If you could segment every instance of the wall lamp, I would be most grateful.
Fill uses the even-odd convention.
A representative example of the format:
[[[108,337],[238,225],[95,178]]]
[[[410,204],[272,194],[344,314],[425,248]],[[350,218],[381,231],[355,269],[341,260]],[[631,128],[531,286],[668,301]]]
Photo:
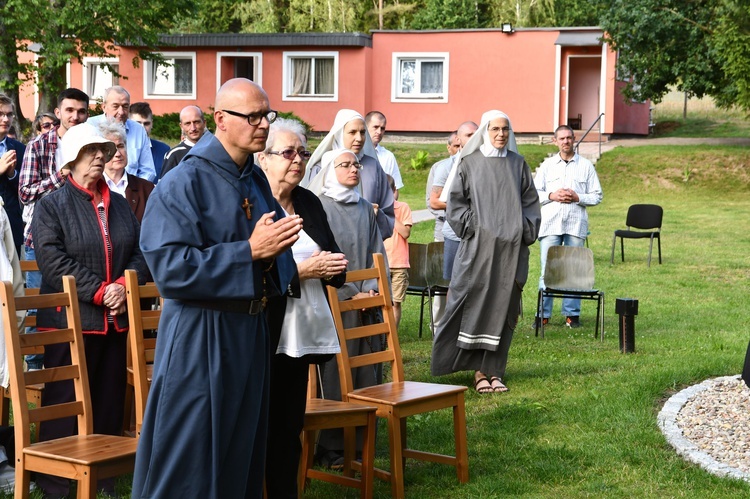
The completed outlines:
[[[504,33],[508,34],[512,34],[514,31],[512,23],[502,23],[501,26],[501,32]]]

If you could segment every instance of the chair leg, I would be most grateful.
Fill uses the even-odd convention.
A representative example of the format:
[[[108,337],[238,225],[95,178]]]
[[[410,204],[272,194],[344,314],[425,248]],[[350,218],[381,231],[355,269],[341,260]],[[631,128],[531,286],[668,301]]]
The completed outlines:
[[[98,476],[98,470],[94,467],[87,467],[83,470],[85,475],[81,479],[77,481],[77,499],[96,499]]]
[[[662,262],[661,252],[660,239],[660,234],[658,233],[657,232],[656,236],[658,248],[658,257],[659,263],[661,266]]]
[[[302,435],[302,446],[297,481],[298,479],[298,493],[302,493],[305,489],[308,483],[307,476],[307,470],[311,468],[313,464],[314,453],[315,431],[304,431]]]
[[[543,319],[542,317],[543,313],[542,306],[542,292],[541,288],[538,292],[538,296],[537,303],[535,318],[535,337],[538,337],[539,333],[539,326]]]
[[[16,460],[15,475],[15,493],[14,497],[18,499],[28,499],[30,495],[30,472],[23,468],[23,464]]]
[[[421,338],[422,336],[423,319],[424,307],[425,295],[423,290],[421,297],[420,314],[420,320],[419,324],[418,337]],[[429,290],[428,292],[428,298],[429,296]]]
[[[624,262],[624,238],[621,237],[620,239],[621,245],[621,261]]]
[[[428,303],[429,321],[431,337],[434,337],[434,332],[435,330],[434,326],[433,305],[433,299],[435,295],[431,295],[431,293],[428,289]],[[420,332],[421,335],[421,329]]]
[[[648,258],[648,262],[647,266],[650,267],[651,260],[652,254],[653,241],[654,239],[653,234],[650,239],[649,251]]]
[[[464,399],[463,391],[457,395],[456,405],[453,406],[454,422],[454,431],[456,459],[457,460],[456,469],[457,477],[460,483],[466,483],[469,479],[468,454],[468,446],[466,436],[466,421]]]
[[[361,483],[361,497],[365,499],[370,499],[373,495],[374,462],[376,418],[375,412],[371,412],[368,416],[368,424],[364,427],[363,442],[361,476],[360,474]]]
[[[404,498],[404,477],[401,426],[401,421],[396,414],[390,414],[388,418],[390,451],[390,459],[391,463],[390,476],[392,492],[392,497],[397,498]]]

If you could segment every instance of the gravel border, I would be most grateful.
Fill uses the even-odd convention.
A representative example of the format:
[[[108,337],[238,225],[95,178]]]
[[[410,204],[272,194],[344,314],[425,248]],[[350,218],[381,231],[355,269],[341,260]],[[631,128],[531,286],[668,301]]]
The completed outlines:
[[[709,472],[718,476],[744,480],[750,482],[750,474],[717,460],[709,454],[703,451],[692,441],[686,438],[678,425],[678,415],[688,401],[700,393],[714,388],[722,382],[738,380],[741,376],[737,375],[710,379],[682,390],[669,398],[658,415],[658,425],[670,445],[675,448],[676,452],[685,459],[700,466]]]

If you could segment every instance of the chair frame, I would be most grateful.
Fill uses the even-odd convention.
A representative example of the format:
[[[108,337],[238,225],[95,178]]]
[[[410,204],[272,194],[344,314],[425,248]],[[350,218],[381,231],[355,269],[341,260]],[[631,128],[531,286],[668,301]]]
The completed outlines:
[[[29,498],[30,472],[37,471],[78,481],[77,497],[95,499],[98,479],[133,472],[137,440],[125,437],[93,434],[93,421],[76,286],[73,276],[63,276],[63,292],[36,296],[14,297],[11,283],[3,282],[0,288],[5,339],[8,356],[11,392],[14,409],[15,439],[15,498]],[[18,335],[16,327],[16,310],[40,309],[53,307],[65,307],[68,327],[63,329],[47,330],[42,333]],[[68,342],[71,355],[71,365],[24,373],[22,355],[24,348],[49,345]],[[32,409],[27,405],[26,385],[71,379],[74,385],[75,401]],[[30,424],[72,416],[77,417],[78,435],[31,444]]]
[[[409,250],[410,264],[409,273],[409,285],[407,288],[407,295],[420,296],[420,317],[418,333],[420,339],[422,336],[424,311],[425,307],[425,301],[427,301],[430,314],[430,321],[432,326],[432,313],[431,292],[429,284],[427,281],[427,257],[428,245],[421,243],[409,243]]]
[[[597,313],[595,327],[594,338],[599,337],[602,342],[604,339],[604,309],[605,295],[603,291],[598,289],[566,289],[546,287],[538,291],[537,308],[537,312],[536,317],[542,318],[543,314],[543,300],[545,297],[560,298],[577,298],[587,300],[597,300]],[[593,268],[593,253],[589,248],[566,246],[552,246],[549,249],[545,271],[545,286],[547,281],[547,272],[551,268],[550,263],[554,264],[554,253],[560,251],[564,252],[585,251],[590,255],[592,268]],[[541,338],[545,339],[545,328],[543,319],[535,322],[535,336],[538,336],[541,329]]]
[[[303,493],[311,478],[359,489],[361,497],[368,499],[373,497],[374,458],[376,426],[376,407],[346,402],[317,398],[316,365],[312,364],[309,370],[308,394],[302,436],[302,449],[298,474],[298,492]],[[344,466],[343,474],[328,473],[313,468],[314,451],[317,431],[336,428],[344,428],[345,439]],[[356,427],[363,427],[363,447],[361,464],[357,462],[355,449],[356,435],[355,431]],[[354,470],[360,471],[360,479],[354,478]]]
[[[127,380],[129,387],[133,386],[133,399],[135,403],[135,436],[140,437],[142,423],[153,373],[155,351],[157,338],[144,338],[144,331],[157,329],[161,315],[161,310],[141,309],[141,299],[148,299],[161,298],[160,293],[154,282],[139,285],[136,271],[129,269],[125,271],[126,294],[129,324]],[[125,424],[130,425],[132,405],[126,404],[125,414],[126,418]]]
[[[629,207],[626,217],[626,223],[627,229],[623,230],[615,230],[613,238],[610,265],[614,264],[616,241],[619,236],[621,244],[621,261],[624,262],[624,239],[639,239],[648,238],[650,241],[647,267],[650,267],[654,239],[657,239],[658,255],[658,263],[662,264],[661,244],[660,243],[661,228],[663,219],[663,209],[660,205],[646,204],[634,204]],[[661,210],[658,216],[659,224],[654,226],[642,226],[650,224],[637,224],[638,221],[631,219],[631,210],[638,209],[657,209]],[[632,228],[641,229],[642,232],[632,230]]]
[[[387,419],[389,431],[390,473],[376,468],[375,477],[390,480],[393,497],[404,497],[404,466],[406,457],[455,466],[459,482],[464,483],[469,480],[468,453],[464,396],[467,386],[448,385],[405,381],[403,365],[383,254],[375,253],[373,268],[347,272],[347,282],[377,279],[380,293],[374,296],[340,301],[336,289],[328,286],[328,295],[342,351],[336,356],[344,399],[352,403],[377,406],[377,416]],[[456,456],[451,456],[420,451],[407,448],[406,417],[449,407],[452,411]],[[393,381],[379,385],[357,389],[353,388],[352,369],[386,362],[390,364]],[[342,312],[379,307],[383,311],[383,323],[347,328],[343,325]],[[347,340],[369,337],[377,335],[386,335],[386,350],[350,357],[347,348]]]

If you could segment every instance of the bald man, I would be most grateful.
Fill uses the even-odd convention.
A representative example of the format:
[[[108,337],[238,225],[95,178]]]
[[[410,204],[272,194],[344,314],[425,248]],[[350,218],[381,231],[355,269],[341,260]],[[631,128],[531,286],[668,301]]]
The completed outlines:
[[[264,149],[270,123],[276,118],[264,89],[249,80],[239,78],[226,81],[215,98],[216,133],[204,135],[181,162],[180,173],[165,176],[149,199],[142,226],[154,225],[159,230],[143,230],[140,245],[164,300],[152,384],[138,449],[132,491],[132,498],[191,497],[220,499],[262,497],[267,426],[269,372],[269,331],[263,311],[268,298],[300,290],[291,283],[297,271],[290,248],[299,237],[302,221],[297,215],[281,218],[283,211],[274,199],[263,173],[253,162],[253,154]]]
[[[165,174],[179,164],[180,162],[190,150],[200,139],[206,131],[206,122],[202,110],[197,106],[191,105],[183,108],[180,113],[180,126],[184,140],[166,153],[162,167],[160,178],[163,178]]]

